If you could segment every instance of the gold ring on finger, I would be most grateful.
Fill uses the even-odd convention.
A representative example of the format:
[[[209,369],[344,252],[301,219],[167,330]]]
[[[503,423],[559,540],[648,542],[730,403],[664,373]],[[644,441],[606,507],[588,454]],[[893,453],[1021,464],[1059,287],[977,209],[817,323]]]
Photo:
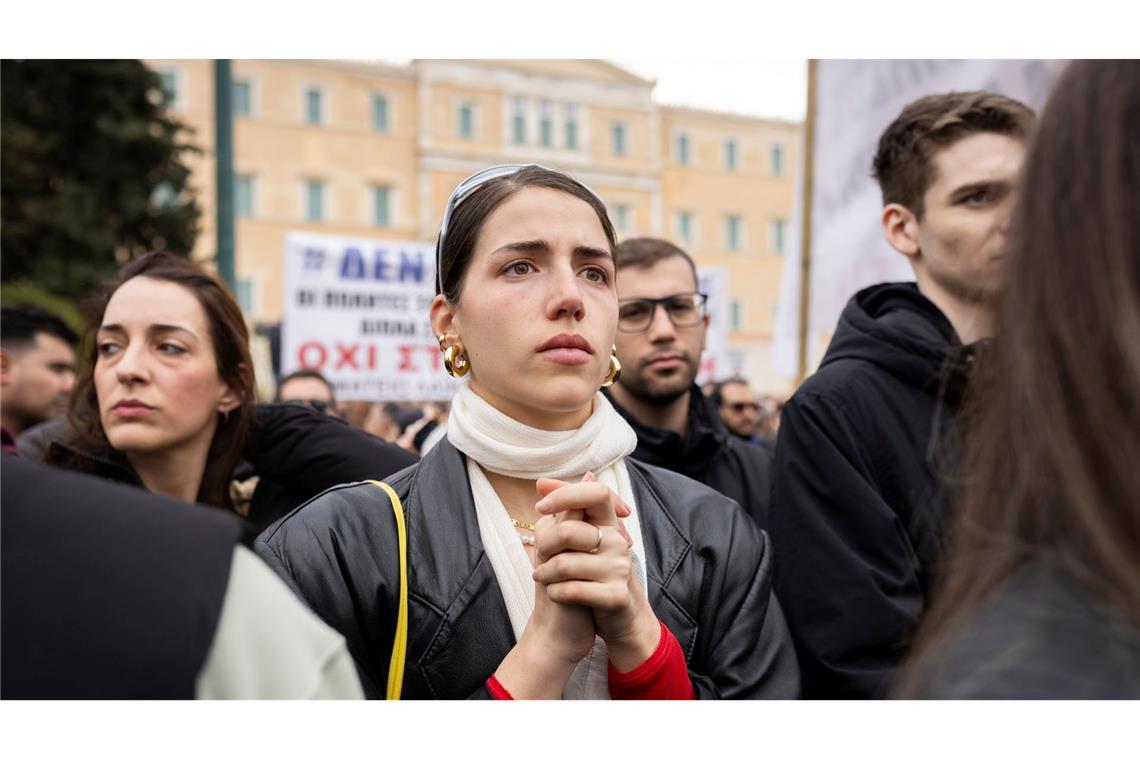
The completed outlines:
[[[598,533],[597,543],[593,548],[588,551],[588,553],[595,554],[597,553],[601,546],[603,538],[602,528],[596,526]]]

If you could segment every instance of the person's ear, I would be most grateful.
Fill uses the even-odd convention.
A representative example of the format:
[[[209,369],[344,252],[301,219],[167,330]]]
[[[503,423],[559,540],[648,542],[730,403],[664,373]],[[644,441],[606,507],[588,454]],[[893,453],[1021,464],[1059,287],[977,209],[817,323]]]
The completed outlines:
[[[241,390],[223,379],[223,390],[218,400],[218,404],[217,408],[220,413],[225,414],[235,409],[241,405],[245,399],[245,393]],[[244,364],[239,365],[239,372],[244,374],[247,371]]]
[[[434,332],[437,337],[442,337],[450,332],[458,332],[457,317],[451,304],[450,305],[442,294],[437,294],[434,298],[429,311],[429,318]]]
[[[888,243],[896,250],[909,258],[917,257],[920,253],[918,237],[918,221],[912,211],[901,204],[891,203],[882,209],[881,223],[884,235]]]
[[[706,313],[703,318],[701,337],[701,345],[700,350],[702,354],[707,348],[707,333],[711,318],[710,314]]]

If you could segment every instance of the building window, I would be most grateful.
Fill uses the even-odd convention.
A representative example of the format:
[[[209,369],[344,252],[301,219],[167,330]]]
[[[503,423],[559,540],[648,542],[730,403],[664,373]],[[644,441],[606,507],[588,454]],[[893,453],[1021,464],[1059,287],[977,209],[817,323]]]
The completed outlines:
[[[474,105],[469,102],[464,102],[459,105],[457,117],[459,136],[465,139],[472,139],[474,136]]]
[[[737,144],[735,139],[730,138],[725,140],[724,145],[724,158],[725,166],[728,171],[735,171],[738,165],[737,152]]]
[[[252,113],[252,87],[249,79],[237,79],[233,81],[233,94],[232,103],[233,115],[236,117],[249,117]]]
[[[307,180],[305,183],[305,217],[308,222],[320,222],[324,220],[325,213],[324,202],[325,186],[323,182],[318,180]]]
[[[613,207],[613,219],[615,231],[621,234],[629,233],[631,211],[628,205],[618,204]]]
[[[778,255],[783,255],[785,251],[786,223],[784,219],[772,219],[770,225],[770,242],[772,251]]]
[[[565,148],[569,150],[573,150],[577,149],[578,143],[578,135],[577,106],[574,104],[565,104],[564,117],[564,138]]]
[[[770,151],[770,162],[771,174],[774,176],[782,176],[783,172],[784,156],[784,149],[783,144],[772,144]]]
[[[317,125],[321,124],[324,116],[323,111],[323,93],[319,87],[308,87],[305,92],[305,119],[307,124]]]
[[[240,308],[243,313],[248,315],[254,313],[253,294],[253,282],[249,279],[238,278],[236,282],[236,295]]]
[[[675,162],[680,165],[689,165],[689,136],[684,134],[678,134],[675,140]]]
[[[553,132],[552,109],[551,102],[544,100],[539,100],[539,138],[540,144],[544,147],[550,147],[553,143]]]
[[[374,131],[383,132],[389,131],[389,102],[387,96],[378,94],[373,96],[372,105],[372,126]]]
[[[625,155],[627,150],[626,139],[626,129],[624,123],[620,122],[613,122],[611,130],[612,153],[615,155]]]
[[[235,174],[234,201],[234,212],[237,217],[252,217],[254,214],[254,201],[253,197],[254,189],[254,179],[251,175],[245,174]]]
[[[675,218],[677,237],[687,244],[692,244],[693,232],[692,213],[688,211],[678,211]]]
[[[730,329],[736,331],[742,329],[743,321],[743,305],[739,299],[731,299],[730,304]]]
[[[373,222],[376,226],[385,227],[391,226],[390,216],[391,202],[391,189],[387,186],[373,186]]]
[[[725,247],[729,250],[735,251],[740,249],[741,243],[741,218],[737,215],[728,215],[725,220]]]
[[[512,139],[515,144],[524,144],[526,141],[526,98],[517,96],[512,99]]]
[[[178,77],[176,72],[172,70],[159,70],[157,73],[160,81],[160,85],[162,96],[162,105],[171,108],[176,107],[178,100]]]

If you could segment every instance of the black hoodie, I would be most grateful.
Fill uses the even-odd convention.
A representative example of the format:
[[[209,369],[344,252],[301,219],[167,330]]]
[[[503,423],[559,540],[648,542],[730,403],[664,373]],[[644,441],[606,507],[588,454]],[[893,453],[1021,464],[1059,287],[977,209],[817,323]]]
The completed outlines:
[[[956,419],[978,345],[963,346],[946,317],[910,283],[888,283],[865,288],[848,301],[818,372],[806,380],[784,407],[775,455],[770,529],[776,561],[776,590],[794,638],[802,672],[804,697],[830,698],[883,696],[926,606],[943,549],[948,480],[960,450]]]
[[[680,436],[671,431],[643,425],[611,395],[606,394],[614,407],[629,423],[637,435],[638,445],[632,456],[638,460],[676,472],[703,483],[740,504],[761,528],[767,530],[771,456],[769,452],[730,434],[715,408],[697,386],[692,385],[685,435]]]

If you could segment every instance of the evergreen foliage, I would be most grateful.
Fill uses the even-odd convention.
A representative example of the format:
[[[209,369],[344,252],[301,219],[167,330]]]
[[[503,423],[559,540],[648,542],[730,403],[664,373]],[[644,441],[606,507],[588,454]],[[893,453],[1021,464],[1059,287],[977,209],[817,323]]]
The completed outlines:
[[[91,293],[124,262],[151,249],[189,255],[196,238],[200,209],[187,183],[190,175],[183,158],[199,150],[188,142],[193,132],[169,115],[159,76],[138,60],[3,60],[0,64],[0,245],[3,258],[0,274],[5,282],[28,282],[57,295],[80,298]]]

